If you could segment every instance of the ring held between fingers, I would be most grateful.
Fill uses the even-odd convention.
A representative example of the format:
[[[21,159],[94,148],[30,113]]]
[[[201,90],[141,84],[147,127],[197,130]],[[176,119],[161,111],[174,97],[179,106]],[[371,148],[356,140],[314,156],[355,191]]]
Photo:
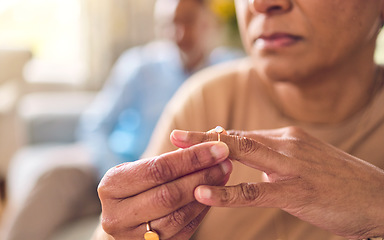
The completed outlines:
[[[189,174],[215,165],[225,160],[229,154],[229,150],[225,143],[218,142],[201,143],[188,149],[174,151],[169,153],[163,154],[155,158],[150,158],[118,166],[111,170],[104,176],[99,185],[98,190],[99,196],[102,202],[118,199],[125,199],[134,196],[154,187],[174,180]],[[124,183],[133,183],[129,185]]]

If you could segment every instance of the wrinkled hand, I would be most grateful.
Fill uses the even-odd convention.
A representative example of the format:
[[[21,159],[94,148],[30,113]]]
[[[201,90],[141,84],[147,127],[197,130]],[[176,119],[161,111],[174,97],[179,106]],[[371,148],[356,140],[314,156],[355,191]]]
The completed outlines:
[[[126,163],[115,167],[108,171],[101,181],[98,190],[102,206],[102,226],[105,232],[113,236],[116,240],[123,239],[143,239],[146,228],[145,222],[150,221],[151,228],[159,234],[161,239],[189,239],[200,223],[209,209],[206,205],[197,202],[194,196],[194,189],[199,185],[224,185],[228,180],[232,167],[231,162],[227,159],[229,152],[227,145],[219,142],[209,142],[196,145],[187,149],[182,149],[153,158],[141,160],[131,163]]]
[[[315,139],[296,127],[290,127],[281,129],[246,132],[229,131],[229,135],[222,135],[220,140],[227,144],[230,150],[230,158],[238,161],[250,167],[263,171],[267,177],[266,182],[256,183],[242,183],[236,186],[223,187],[205,186],[199,186],[195,191],[195,196],[198,201],[209,206],[232,207],[243,207],[247,206],[264,207],[277,207],[303,220],[341,236],[353,239],[384,235],[384,171],[364,161],[350,155],[330,145]],[[189,132],[176,130],[171,134],[171,139],[174,145],[181,148],[186,148],[202,142],[216,140],[218,135],[213,133]]]

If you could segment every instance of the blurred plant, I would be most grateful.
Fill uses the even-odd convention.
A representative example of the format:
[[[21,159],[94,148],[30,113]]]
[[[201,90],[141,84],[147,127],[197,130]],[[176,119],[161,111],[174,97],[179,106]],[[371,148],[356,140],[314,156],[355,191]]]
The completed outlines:
[[[232,22],[234,18],[235,20],[236,15],[235,10],[234,0],[210,0],[210,6],[214,13],[222,20],[226,22]]]
[[[240,41],[239,40],[239,35],[235,7],[234,0],[210,0],[209,4],[212,10],[216,16],[218,16],[219,20],[227,27],[229,40],[232,44],[238,45]]]

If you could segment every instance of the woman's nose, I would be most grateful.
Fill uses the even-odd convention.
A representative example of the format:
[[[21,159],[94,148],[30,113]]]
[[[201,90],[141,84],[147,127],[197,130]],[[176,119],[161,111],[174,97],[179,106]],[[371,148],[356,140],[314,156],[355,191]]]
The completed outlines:
[[[250,11],[254,14],[260,13],[269,14],[275,14],[282,13],[292,8],[292,4],[291,0],[248,0],[248,3]]]

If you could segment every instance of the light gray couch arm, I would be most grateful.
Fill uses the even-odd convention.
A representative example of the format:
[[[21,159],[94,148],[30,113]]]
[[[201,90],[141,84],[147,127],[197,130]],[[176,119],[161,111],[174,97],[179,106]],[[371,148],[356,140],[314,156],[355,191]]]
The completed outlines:
[[[24,127],[24,143],[27,145],[33,145],[47,143],[69,143],[74,141],[76,137],[75,134],[79,118],[82,113],[90,103],[95,96],[95,92],[43,92],[39,93],[32,93],[25,96],[21,99],[18,110],[20,118]]]

